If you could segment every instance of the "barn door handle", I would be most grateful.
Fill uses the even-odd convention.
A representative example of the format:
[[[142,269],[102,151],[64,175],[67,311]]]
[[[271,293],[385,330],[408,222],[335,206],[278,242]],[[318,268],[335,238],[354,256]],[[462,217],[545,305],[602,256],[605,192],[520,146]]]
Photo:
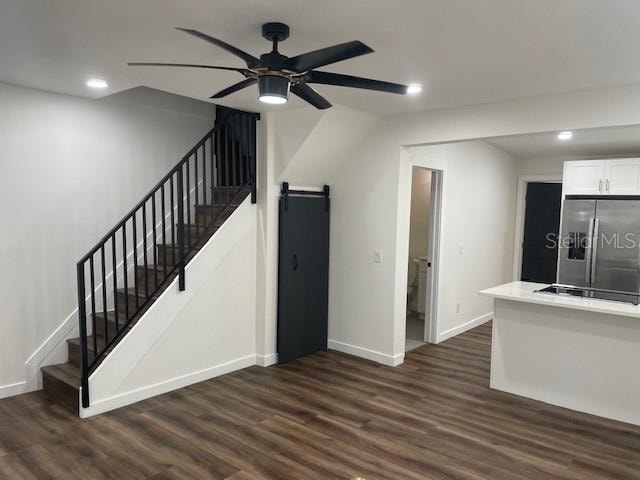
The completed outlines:
[[[298,259],[296,254],[294,254],[292,259],[293,261],[293,270],[296,271],[298,267]]]

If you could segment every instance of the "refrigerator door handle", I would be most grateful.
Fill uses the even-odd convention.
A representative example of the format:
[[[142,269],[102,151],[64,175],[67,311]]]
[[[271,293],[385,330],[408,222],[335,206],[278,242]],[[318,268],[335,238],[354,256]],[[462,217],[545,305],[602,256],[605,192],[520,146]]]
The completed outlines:
[[[585,280],[588,287],[590,285],[591,277],[590,279],[591,272],[592,250],[592,244],[594,224],[595,220],[593,217],[589,219],[587,239],[588,244],[585,246],[586,250],[586,255],[585,262],[586,266],[585,271]]]
[[[597,256],[599,241],[599,219],[595,218],[593,226],[592,248],[591,263],[591,285],[593,286],[596,280],[596,266]]]

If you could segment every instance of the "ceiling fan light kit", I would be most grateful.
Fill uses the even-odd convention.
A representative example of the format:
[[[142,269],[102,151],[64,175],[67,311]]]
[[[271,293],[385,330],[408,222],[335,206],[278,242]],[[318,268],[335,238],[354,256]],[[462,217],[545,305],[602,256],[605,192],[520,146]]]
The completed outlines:
[[[288,57],[278,52],[278,43],[289,38],[290,29],[286,24],[275,22],[262,24],[262,36],[272,43],[272,51],[264,54],[258,58],[221,40],[195,30],[175,27],[179,30],[199,38],[223,49],[242,59],[246,63],[246,68],[215,66],[209,65],[147,62],[128,63],[133,66],[158,66],[199,68],[234,71],[243,75],[245,79],[211,96],[210,98],[222,98],[257,83],[260,102],[272,104],[282,104],[287,102],[289,91],[319,109],[331,108],[331,104],[308,84],[321,84],[341,86],[398,94],[407,94],[409,89],[406,85],[315,70],[317,68],[373,52],[371,48],[359,41],[348,42],[306,53],[293,57]]]
[[[288,98],[290,81],[286,77],[282,76],[265,74],[258,77],[259,101],[270,104],[282,104],[287,102]]]

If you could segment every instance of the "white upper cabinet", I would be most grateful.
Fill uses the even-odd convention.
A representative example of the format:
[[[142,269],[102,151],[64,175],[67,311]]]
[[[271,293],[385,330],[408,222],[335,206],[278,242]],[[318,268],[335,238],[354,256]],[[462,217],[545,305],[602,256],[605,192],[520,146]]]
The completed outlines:
[[[624,158],[622,159],[600,160],[570,161],[564,163],[563,180],[563,195],[640,195],[640,158]]]
[[[636,195],[640,194],[640,159],[618,159],[606,161],[605,193],[611,195]]]
[[[563,178],[563,191],[564,195],[599,195],[604,194],[606,168],[604,160],[590,160],[586,161],[569,161],[564,163]]]

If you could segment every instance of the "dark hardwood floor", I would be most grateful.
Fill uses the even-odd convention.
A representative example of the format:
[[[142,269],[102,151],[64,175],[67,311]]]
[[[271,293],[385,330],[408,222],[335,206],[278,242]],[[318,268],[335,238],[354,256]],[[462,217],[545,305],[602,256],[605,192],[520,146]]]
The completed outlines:
[[[58,405],[48,404],[41,391],[0,401],[0,478],[13,478],[224,479],[243,480],[266,479],[472,479],[511,480],[582,479],[611,480],[640,479],[640,428],[566,410],[487,389],[491,327],[487,324],[437,346],[425,346],[408,353],[404,364],[397,368],[384,367],[336,352],[319,353],[282,366],[267,368],[253,367],[83,421]]]

